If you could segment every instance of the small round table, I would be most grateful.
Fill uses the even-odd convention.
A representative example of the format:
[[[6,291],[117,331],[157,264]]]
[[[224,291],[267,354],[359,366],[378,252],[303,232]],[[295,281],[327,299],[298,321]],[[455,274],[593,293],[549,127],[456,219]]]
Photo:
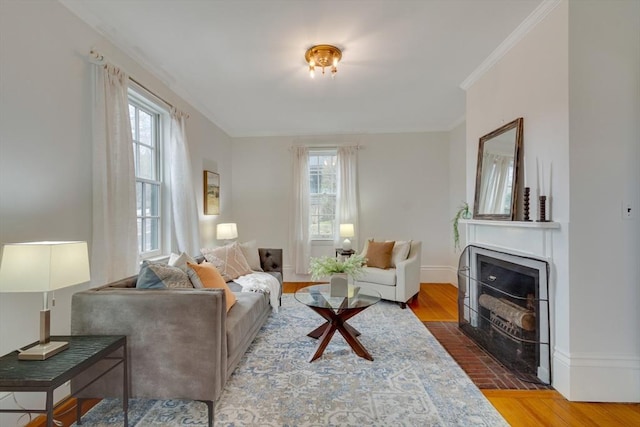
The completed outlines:
[[[340,333],[358,356],[372,361],[373,358],[356,337],[361,333],[345,321],[378,302],[381,298],[380,294],[371,290],[367,290],[367,295],[360,294],[360,288],[349,285],[347,296],[331,296],[331,284],[321,284],[302,288],[295,292],[296,300],[308,306],[324,318],[326,322],[311,332],[307,336],[319,340],[316,350],[309,362],[314,361],[322,355],[336,330]]]

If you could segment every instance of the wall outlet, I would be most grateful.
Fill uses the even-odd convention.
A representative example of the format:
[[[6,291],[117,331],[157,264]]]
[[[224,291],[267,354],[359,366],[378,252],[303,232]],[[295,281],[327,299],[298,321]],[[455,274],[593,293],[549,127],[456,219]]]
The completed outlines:
[[[635,215],[635,210],[632,203],[627,201],[623,201],[622,206],[622,218],[625,219],[633,219]]]

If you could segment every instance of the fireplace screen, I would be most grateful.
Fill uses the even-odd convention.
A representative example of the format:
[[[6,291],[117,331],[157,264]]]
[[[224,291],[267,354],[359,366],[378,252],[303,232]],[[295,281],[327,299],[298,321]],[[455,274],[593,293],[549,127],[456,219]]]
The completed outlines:
[[[513,372],[522,380],[547,384],[551,384],[549,311],[548,288],[549,266],[545,261],[475,246],[467,246],[460,257],[458,272],[458,292],[459,326],[466,334]]]

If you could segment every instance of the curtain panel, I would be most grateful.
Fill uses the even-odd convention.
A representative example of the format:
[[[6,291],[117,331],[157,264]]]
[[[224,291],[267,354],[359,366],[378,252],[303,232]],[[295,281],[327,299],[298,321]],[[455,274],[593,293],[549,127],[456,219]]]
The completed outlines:
[[[92,155],[93,171],[93,225],[91,267],[92,284],[99,285],[136,274],[138,270],[138,250],[136,204],[135,178],[132,136],[128,103],[128,76],[118,68],[110,64],[94,66],[93,139]]]
[[[186,120],[189,116],[172,106],[170,114],[171,118],[170,125],[168,155],[169,183],[171,194],[172,216],[172,228],[179,251],[194,255],[199,254],[200,247],[199,242],[199,228],[197,207],[192,176],[192,170],[186,134]]]
[[[337,148],[337,185],[336,212],[336,230],[334,238],[334,243],[336,247],[341,247],[344,239],[339,236],[339,224],[353,224],[355,233],[355,237],[351,238],[353,250],[359,251],[358,241],[359,231],[358,221],[359,217],[359,202],[357,176],[357,160],[358,146],[342,146]]]
[[[303,275],[309,274],[309,262],[311,250],[309,212],[309,199],[310,195],[309,180],[309,168],[308,153],[309,151],[307,147],[296,146],[292,148],[292,169],[293,185],[291,227],[290,243],[291,253],[291,260],[293,264],[295,273]]]

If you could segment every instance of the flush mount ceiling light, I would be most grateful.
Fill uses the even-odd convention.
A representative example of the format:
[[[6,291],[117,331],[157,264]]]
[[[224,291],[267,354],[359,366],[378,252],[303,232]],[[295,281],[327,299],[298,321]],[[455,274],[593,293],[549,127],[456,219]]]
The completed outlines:
[[[315,73],[315,66],[322,67],[322,74],[324,75],[325,71],[325,67],[331,67],[331,74],[333,78],[337,72],[337,65],[343,55],[340,49],[331,45],[315,45],[308,49],[305,54],[305,58],[309,66],[310,77],[314,79]]]

